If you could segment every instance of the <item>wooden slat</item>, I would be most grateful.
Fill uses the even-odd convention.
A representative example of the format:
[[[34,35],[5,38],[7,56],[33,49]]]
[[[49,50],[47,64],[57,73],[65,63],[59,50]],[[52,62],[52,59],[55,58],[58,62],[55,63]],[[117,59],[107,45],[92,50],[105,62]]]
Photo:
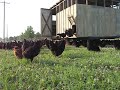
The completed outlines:
[[[73,24],[71,23],[70,22],[68,19],[69,16],[72,16],[75,23],[76,21],[76,5],[75,4],[71,6],[72,7],[67,8],[56,14],[57,19],[56,23],[58,23],[56,25],[57,29],[56,27],[57,33],[64,33],[65,31],[66,30],[70,28],[72,28],[72,26],[74,23]]]

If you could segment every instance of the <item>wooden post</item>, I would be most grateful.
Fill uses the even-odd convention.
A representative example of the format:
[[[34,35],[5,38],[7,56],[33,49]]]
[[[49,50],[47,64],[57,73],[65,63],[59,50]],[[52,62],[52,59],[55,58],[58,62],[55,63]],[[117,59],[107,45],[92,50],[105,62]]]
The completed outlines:
[[[113,8],[113,0],[111,0],[111,4]]]
[[[120,8],[120,2],[118,8],[119,10]]]
[[[104,8],[106,5],[106,0],[104,0]]]
[[[96,0],[96,7],[97,5],[98,0]]]
[[[86,0],[86,5],[88,5],[88,0]]]
[[[78,0],[75,0],[75,4],[78,4]]]

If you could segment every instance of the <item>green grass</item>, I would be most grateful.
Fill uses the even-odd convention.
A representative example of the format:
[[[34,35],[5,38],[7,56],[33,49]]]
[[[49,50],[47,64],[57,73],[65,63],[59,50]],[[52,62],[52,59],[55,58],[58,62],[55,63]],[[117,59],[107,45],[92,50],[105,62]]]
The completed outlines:
[[[112,48],[103,48],[102,47],[101,52],[97,52],[89,51],[85,48],[81,47],[80,48],[76,48],[71,46],[67,47],[66,48],[62,55],[58,57],[53,56],[50,50],[46,49],[47,48],[42,48],[40,54],[36,57],[35,57],[33,62],[32,63],[29,61],[25,59],[20,60],[20,59],[15,58],[13,54],[13,51],[4,50],[0,50],[0,90],[120,90],[120,51],[118,51]]]

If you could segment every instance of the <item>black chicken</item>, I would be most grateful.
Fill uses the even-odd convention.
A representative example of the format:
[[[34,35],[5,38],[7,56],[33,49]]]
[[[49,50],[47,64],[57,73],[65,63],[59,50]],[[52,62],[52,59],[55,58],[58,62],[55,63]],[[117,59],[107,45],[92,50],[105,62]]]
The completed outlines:
[[[45,42],[46,42],[46,46],[50,49],[53,55],[58,56],[62,54],[65,48],[65,43],[66,43],[64,39],[57,41],[50,40],[46,39]]]
[[[72,37],[73,36],[73,32],[72,29],[69,29],[65,31],[65,33],[68,37]]]
[[[73,44],[75,47],[79,47],[81,45],[81,41],[77,40],[73,40]]]
[[[24,44],[23,42],[22,49],[23,50],[22,53],[23,57],[31,60],[32,63],[34,57],[38,55],[40,51],[40,49],[42,46],[42,42],[40,41],[35,41],[37,42],[32,42],[31,46],[27,47],[26,45],[29,44],[25,42]]]
[[[29,41],[25,39],[24,40],[22,46],[22,51],[23,53],[26,49],[27,48],[33,45],[35,43],[33,41]]]
[[[60,33],[62,34],[56,34],[63,38],[67,36],[66,35],[65,33]]]

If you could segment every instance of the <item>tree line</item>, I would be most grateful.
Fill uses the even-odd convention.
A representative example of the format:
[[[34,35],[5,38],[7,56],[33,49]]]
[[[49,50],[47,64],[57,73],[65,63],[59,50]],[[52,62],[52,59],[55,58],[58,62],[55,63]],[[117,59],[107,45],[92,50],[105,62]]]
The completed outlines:
[[[23,32],[18,36],[11,36],[8,38],[6,38],[6,41],[10,41],[17,40],[22,41],[24,39],[32,40],[36,39],[40,39],[41,35],[39,32],[35,33],[35,31],[34,31],[32,26],[27,26],[27,30],[26,28],[25,32]]]

